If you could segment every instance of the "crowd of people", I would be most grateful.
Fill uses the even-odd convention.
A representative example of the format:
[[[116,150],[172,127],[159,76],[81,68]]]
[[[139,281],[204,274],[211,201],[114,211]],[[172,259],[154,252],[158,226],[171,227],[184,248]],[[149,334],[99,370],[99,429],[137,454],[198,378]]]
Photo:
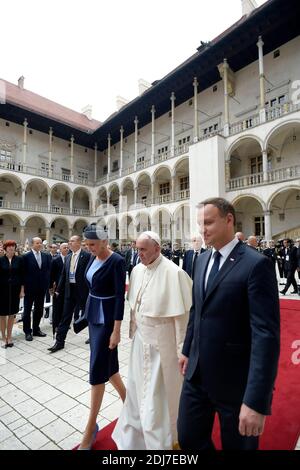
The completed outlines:
[[[295,276],[297,271],[300,278],[300,240],[262,241],[251,235],[246,239],[242,232],[234,233],[235,213],[233,206],[223,198],[213,198],[198,204],[198,223],[201,235],[192,236],[190,249],[162,244],[158,234],[150,231],[143,232],[126,250],[120,249],[117,242],[109,243],[107,231],[93,224],[84,228],[83,237],[74,234],[67,243],[48,245],[38,237],[33,238],[30,246],[19,250],[14,239],[1,243],[0,270],[0,313],[3,348],[13,347],[12,331],[20,300],[24,298],[22,321],[26,342],[47,335],[40,328],[40,321],[52,296],[52,324],[55,342],[49,349],[50,355],[64,348],[72,320],[79,331],[87,325],[89,330],[91,402],[89,416],[79,449],[91,449],[98,430],[97,420],[107,381],[111,383],[125,404],[112,436],[120,449],[172,449],[179,445],[184,450],[213,449],[212,430],[215,412],[220,418],[223,449],[256,449],[263,430],[266,416],[271,412],[272,393],[277,371],[279,348],[279,308],[277,275],[284,296],[292,285],[295,293],[300,293]],[[119,373],[118,352],[121,324],[124,312],[126,273],[129,277],[128,300],[130,308],[130,336],[133,340],[129,362],[128,380],[126,389]]]

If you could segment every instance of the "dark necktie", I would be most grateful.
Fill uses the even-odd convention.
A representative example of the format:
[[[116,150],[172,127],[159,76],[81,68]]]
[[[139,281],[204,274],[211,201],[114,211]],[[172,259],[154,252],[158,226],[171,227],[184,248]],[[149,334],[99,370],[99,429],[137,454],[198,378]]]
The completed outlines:
[[[221,255],[220,252],[216,251],[213,256],[214,258],[214,262],[210,271],[207,281],[205,292],[208,292],[209,289],[212,284],[215,277],[219,270],[219,267]]]
[[[195,270],[196,262],[199,252],[197,251],[195,251],[194,254],[192,264],[192,268],[191,277],[193,281],[194,278],[194,274]]]

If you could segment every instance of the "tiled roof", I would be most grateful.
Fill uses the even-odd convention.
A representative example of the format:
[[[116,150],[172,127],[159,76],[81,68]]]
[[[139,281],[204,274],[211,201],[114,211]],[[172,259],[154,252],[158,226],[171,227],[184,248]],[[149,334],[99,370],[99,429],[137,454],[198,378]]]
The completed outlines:
[[[16,106],[56,121],[82,131],[88,133],[94,132],[101,124],[101,122],[94,119],[91,120],[83,114],[70,109],[30,91],[13,84],[7,81],[3,80],[5,88],[5,99],[7,103],[12,104]]]

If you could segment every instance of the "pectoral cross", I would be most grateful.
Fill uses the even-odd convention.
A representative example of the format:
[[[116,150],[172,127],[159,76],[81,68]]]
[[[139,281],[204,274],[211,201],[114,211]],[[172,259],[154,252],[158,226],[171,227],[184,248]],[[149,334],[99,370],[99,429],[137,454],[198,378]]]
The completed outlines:
[[[141,298],[137,300],[137,311],[139,312],[141,304]]]

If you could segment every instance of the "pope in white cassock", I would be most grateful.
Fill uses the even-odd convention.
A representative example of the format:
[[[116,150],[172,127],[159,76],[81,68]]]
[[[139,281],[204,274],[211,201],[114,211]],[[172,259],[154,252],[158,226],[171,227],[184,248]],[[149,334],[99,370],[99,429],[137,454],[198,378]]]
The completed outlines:
[[[121,414],[114,431],[112,437],[120,450],[170,450],[177,444],[177,434],[176,425],[182,380],[178,365],[186,330],[190,308],[192,303],[192,282],[187,273],[171,261],[161,255],[160,240],[156,233],[148,231],[142,233],[137,240],[137,246],[141,262],[132,270],[128,294],[128,299],[131,310],[130,337],[133,338],[129,364],[126,398]]]

